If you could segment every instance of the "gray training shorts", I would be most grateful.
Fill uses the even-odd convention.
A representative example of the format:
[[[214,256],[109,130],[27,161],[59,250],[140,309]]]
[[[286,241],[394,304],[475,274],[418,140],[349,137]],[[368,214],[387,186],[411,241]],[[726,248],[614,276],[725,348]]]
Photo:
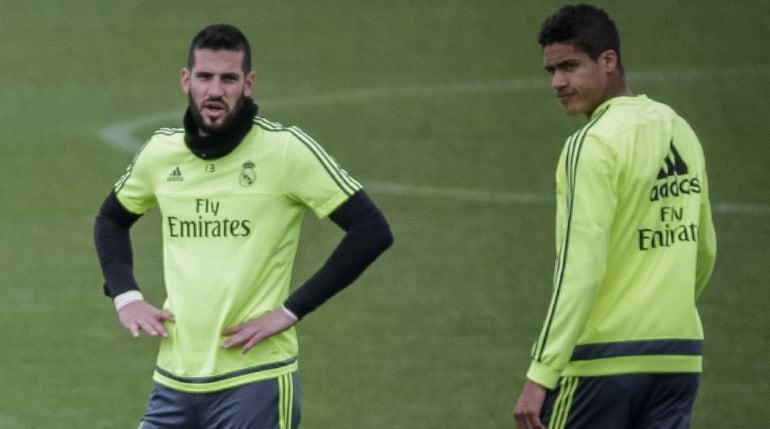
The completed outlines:
[[[299,381],[296,373],[283,375],[279,377],[213,393],[190,393],[178,391],[156,384],[150,395],[146,412],[138,429],[168,429],[172,428],[199,429],[295,429],[299,427],[300,413],[300,398]]]
[[[580,429],[607,428],[651,428],[684,429],[689,428],[693,405],[696,397],[699,384],[699,374],[626,374],[620,375],[593,377],[562,377],[555,389],[548,391],[541,415],[544,424],[551,428]]]

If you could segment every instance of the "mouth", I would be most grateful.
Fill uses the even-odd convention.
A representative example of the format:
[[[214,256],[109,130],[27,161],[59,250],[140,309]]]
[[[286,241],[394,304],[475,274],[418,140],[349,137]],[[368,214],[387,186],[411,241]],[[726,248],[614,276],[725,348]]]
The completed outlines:
[[[217,118],[223,116],[227,111],[227,106],[223,102],[215,101],[207,101],[202,104],[201,110],[203,114],[212,118]]]
[[[559,93],[558,92],[557,97],[562,104],[566,104],[573,95],[574,94],[568,93]]]

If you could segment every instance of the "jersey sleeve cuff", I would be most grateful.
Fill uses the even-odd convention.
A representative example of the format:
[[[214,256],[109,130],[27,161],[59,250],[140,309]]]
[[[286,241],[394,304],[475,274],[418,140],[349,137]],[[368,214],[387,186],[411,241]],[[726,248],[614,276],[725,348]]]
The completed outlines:
[[[120,294],[116,296],[113,301],[117,312],[118,311],[128,304],[135,301],[144,300],[143,296],[141,292],[137,290],[132,290]]]
[[[316,209],[314,209],[314,212],[319,219],[325,218],[328,216],[338,208],[351,197],[341,191],[328,201]]]
[[[540,362],[532,361],[526,375],[528,379],[548,389],[553,389],[556,385],[560,376],[561,372],[554,369]]]

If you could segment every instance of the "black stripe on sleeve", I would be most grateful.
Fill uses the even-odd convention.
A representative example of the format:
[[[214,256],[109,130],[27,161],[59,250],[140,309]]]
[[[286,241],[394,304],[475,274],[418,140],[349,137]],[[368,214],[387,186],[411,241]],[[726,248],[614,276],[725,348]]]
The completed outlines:
[[[588,132],[608,110],[608,106],[586,125],[568,139],[565,166],[568,190],[567,195],[567,214],[565,238],[559,253],[554,274],[554,291],[547,317],[540,340],[537,342],[533,357],[538,361],[542,361],[554,317],[557,310],[567,264],[572,225],[573,208],[580,154]]]

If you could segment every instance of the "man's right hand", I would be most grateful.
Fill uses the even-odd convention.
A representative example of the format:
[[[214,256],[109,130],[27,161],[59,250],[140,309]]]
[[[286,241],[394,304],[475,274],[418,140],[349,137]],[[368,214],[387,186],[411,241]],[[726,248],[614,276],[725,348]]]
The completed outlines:
[[[547,392],[545,388],[529,380],[527,380],[518,400],[513,413],[517,424],[518,429],[546,429],[541,420],[540,416]]]
[[[118,317],[123,325],[135,338],[139,336],[142,330],[152,336],[157,336],[168,337],[168,333],[163,325],[163,321],[174,322],[174,316],[170,313],[157,308],[143,300],[138,300],[129,303],[122,307],[118,312]]]

